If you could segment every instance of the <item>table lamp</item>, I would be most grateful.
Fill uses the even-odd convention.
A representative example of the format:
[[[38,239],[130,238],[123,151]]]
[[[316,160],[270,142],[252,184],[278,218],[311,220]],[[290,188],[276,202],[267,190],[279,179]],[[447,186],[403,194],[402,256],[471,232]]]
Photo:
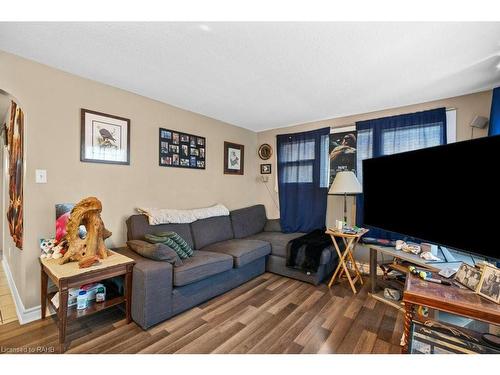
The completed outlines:
[[[348,194],[358,194],[362,193],[362,187],[355,174],[351,171],[339,171],[336,175],[328,193],[330,195],[344,195],[344,222],[347,223],[347,198],[346,200]]]

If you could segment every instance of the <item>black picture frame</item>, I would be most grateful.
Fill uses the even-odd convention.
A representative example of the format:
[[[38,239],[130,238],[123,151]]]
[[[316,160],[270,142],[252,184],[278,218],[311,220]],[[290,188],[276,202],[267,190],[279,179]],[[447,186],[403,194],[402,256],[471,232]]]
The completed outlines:
[[[224,169],[223,167],[224,174],[235,175],[244,175],[244,145],[234,143],[225,141],[224,144]],[[239,153],[239,157],[236,159],[238,167],[236,168],[230,168],[230,162],[233,162],[229,156],[229,151],[233,150],[238,153]]]
[[[272,172],[272,164],[260,164],[260,173],[263,174],[271,174]]]
[[[192,169],[198,169],[202,170],[206,169],[206,138],[204,137],[184,132],[160,127],[159,130],[159,142],[158,147],[159,157],[158,162],[161,167],[185,168]]]
[[[130,119],[105,113],[82,108],[81,112],[80,157],[80,162],[102,163],[107,164],[130,165]],[[109,119],[109,124],[118,127],[126,128],[126,160],[116,160],[92,158],[86,155],[86,146],[88,128],[86,126],[86,119],[87,115],[93,115],[105,117]],[[113,121],[119,122],[113,125]],[[120,122],[124,122],[126,124],[120,124]]]

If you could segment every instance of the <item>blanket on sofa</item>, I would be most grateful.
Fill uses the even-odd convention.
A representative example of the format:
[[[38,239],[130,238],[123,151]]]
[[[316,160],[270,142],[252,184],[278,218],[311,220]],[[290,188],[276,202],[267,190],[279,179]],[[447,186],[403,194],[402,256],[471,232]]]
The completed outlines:
[[[305,235],[292,240],[287,245],[287,258],[286,263],[287,267],[298,269],[306,273],[316,273],[320,264],[321,257],[323,250],[333,244],[330,236],[326,234],[324,229],[317,229]]]
[[[223,204],[217,204],[211,207],[192,209],[187,209],[183,210],[179,209],[144,208],[138,208],[136,209],[139,213],[147,216],[150,225],[154,225],[174,223],[191,223],[197,220],[219,216],[229,216],[229,211]]]

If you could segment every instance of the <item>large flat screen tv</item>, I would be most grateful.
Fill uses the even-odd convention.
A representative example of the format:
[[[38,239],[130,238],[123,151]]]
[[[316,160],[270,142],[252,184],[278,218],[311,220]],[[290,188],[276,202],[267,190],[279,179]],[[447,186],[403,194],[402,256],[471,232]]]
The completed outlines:
[[[436,244],[493,258],[500,258],[500,135],[472,140],[364,160],[363,164],[364,225],[382,229]]]

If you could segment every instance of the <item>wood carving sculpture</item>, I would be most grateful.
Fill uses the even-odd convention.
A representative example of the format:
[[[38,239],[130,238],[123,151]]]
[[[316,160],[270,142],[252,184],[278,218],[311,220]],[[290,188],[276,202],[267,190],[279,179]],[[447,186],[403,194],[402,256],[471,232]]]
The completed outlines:
[[[100,259],[105,259],[108,255],[108,250],[104,244],[104,240],[111,236],[112,233],[106,229],[100,215],[102,210],[102,204],[96,197],[89,197],[80,201],[71,211],[69,220],[67,224],[67,233],[60,243],[65,242],[65,246],[67,250],[61,259],[60,264],[66,263],[70,261],[78,261],[81,269],[90,266]],[[79,227],[82,225],[86,226],[87,234],[82,240],[79,235]]]
[[[7,211],[7,216],[10,234],[17,248],[22,250],[23,246],[23,171],[24,165],[23,160],[24,150],[23,152],[24,118],[24,114],[21,108],[19,108],[15,102],[11,101],[10,115],[9,124],[7,128],[7,137],[9,181],[9,203]]]

